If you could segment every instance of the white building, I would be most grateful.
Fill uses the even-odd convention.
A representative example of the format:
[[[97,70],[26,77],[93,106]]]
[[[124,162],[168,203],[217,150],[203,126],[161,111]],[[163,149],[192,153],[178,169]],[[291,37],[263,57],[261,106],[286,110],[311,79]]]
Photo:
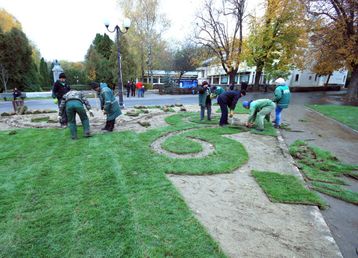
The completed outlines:
[[[291,71],[291,72],[286,81],[290,87],[305,87],[324,86],[327,80],[327,76],[320,76],[308,70],[301,70],[295,69]],[[230,83],[229,79],[221,65],[213,65],[203,66],[196,69],[198,72],[198,79],[199,85],[202,81],[207,80],[211,84],[229,85]],[[242,62],[239,66],[238,74],[235,77],[235,85],[242,82],[246,82],[249,84],[254,84],[255,77],[256,71],[256,67],[249,67],[246,62]],[[335,85],[344,86],[346,82],[348,71],[346,70],[341,70],[339,71],[334,71],[329,80],[328,84]],[[260,79],[260,84],[263,84],[265,82],[264,73],[263,73]]]
[[[179,79],[180,73],[175,71],[155,70],[153,70],[153,84],[163,84],[163,83],[168,76],[174,79]],[[182,76],[182,80],[196,80],[198,77],[198,72],[196,71],[187,71],[189,72],[185,72]],[[144,83],[150,83],[151,77],[149,76],[147,70],[144,77]]]

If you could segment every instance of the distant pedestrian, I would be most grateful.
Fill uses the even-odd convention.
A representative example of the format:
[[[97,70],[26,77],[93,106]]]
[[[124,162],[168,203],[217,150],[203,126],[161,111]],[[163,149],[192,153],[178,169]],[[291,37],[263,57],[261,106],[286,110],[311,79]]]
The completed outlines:
[[[120,115],[121,115],[121,112],[118,101],[115,98],[112,90],[108,87],[106,83],[101,83],[99,84],[95,82],[91,83],[91,85],[93,90],[94,90],[98,93],[100,101],[101,101],[101,108],[103,112],[107,117],[106,126],[101,130],[105,130],[111,132],[113,131],[115,123],[115,119]]]
[[[198,87],[200,112],[200,120],[203,120],[205,116],[205,108],[207,111],[207,118],[210,122],[211,118],[211,100],[210,96],[211,92],[210,87],[207,81],[203,81],[201,86]]]
[[[59,76],[59,80],[56,81],[53,86],[52,91],[52,96],[54,99],[54,103],[59,105],[57,106],[60,107],[62,99],[65,94],[71,90],[70,86],[67,84],[66,79],[66,75],[63,73],[62,72]],[[60,123],[62,127],[66,127],[67,125],[67,116],[66,112],[63,112],[62,114],[62,118],[60,121]]]
[[[125,87],[126,87],[127,98],[131,97],[130,96],[131,87],[131,83],[132,82],[128,81]]]
[[[16,87],[13,89],[13,98],[14,102],[17,98],[21,97],[22,94],[20,90]]]
[[[88,101],[82,92],[75,90],[71,90],[63,96],[59,109],[59,119],[62,119],[63,112],[66,112],[68,119],[68,123],[71,135],[72,140],[78,139],[77,138],[76,113],[78,114],[82,123],[83,128],[85,137],[91,137],[90,130],[89,119],[83,106],[84,104],[92,117],[94,116],[90,105]]]
[[[234,90],[229,90],[219,95],[217,101],[220,106],[221,112],[221,116],[219,124],[220,126],[224,126],[228,124],[228,117],[229,113],[228,112],[228,107],[230,110],[230,117],[233,117],[235,108],[238,101],[241,97],[246,95],[246,91]]]
[[[139,82],[136,83],[137,94],[138,98],[142,97],[142,91],[143,83],[139,81]]]
[[[255,126],[257,131],[263,131],[264,129],[264,119],[266,118],[267,121],[270,122],[270,113],[274,110],[276,106],[274,102],[269,99],[257,99],[259,100],[251,101],[244,101],[243,103],[243,107],[247,109],[250,109],[249,117],[245,125],[248,127],[252,127]]]
[[[274,98],[271,100],[276,103],[275,115],[275,119],[274,124],[275,128],[280,128],[281,122],[281,113],[283,109],[288,108],[289,102],[290,104],[291,95],[289,87],[285,84],[285,80],[282,78],[278,78],[275,82],[276,86],[277,86],[274,92]]]
[[[241,91],[247,91],[248,83],[244,81],[242,82],[241,83]]]
[[[133,82],[135,81],[131,81],[131,96],[134,97],[135,97],[136,87],[135,83]]]

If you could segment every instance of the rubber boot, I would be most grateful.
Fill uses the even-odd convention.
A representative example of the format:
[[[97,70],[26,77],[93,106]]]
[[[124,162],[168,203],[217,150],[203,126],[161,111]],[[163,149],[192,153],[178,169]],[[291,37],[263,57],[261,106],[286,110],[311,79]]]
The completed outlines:
[[[106,121],[106,123],[105,127],[101,128],[101,130],[108,130],[109,126],[109,121]]]
[[[115,120],[111,120],[110,122],[109,120],[109,124],[108,131],[112,132],[114,128]]]

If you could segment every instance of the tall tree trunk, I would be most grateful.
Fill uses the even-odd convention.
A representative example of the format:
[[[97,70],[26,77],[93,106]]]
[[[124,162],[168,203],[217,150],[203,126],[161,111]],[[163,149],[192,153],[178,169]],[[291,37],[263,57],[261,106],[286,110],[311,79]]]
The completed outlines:
[[[327,78],[327,80],[324,86],[326,86],[327,88],[331,75],[333,74],[330,73]]]
[[[230,85],[234,84],[235,82],[235,78],[237,71],[238,70],[233,70],[235,71],[232,71],[228,73],[229,77]]]
[[[356,65],[353,65],[352,73],[350,82],[348,86],[348,101],[350,102],[357,101],[358,99],[358,64],[354,64]]]
[[[259,66],[257,66],[256,71],[254,85],[255,87],[259,87],[259,84],[262,73],[263,67]]]

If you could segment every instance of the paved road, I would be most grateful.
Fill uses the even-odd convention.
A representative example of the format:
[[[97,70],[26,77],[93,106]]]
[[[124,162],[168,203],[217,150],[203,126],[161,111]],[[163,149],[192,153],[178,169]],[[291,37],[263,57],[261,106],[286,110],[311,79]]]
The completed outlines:
[[[124,103],[126,107],[132,107],[135,105],[160,105],[180,103],[185,104],[196,104],[198,101],[198,95],[164,95],[152,94],[148,94],[143,98],[139,98],[135,97],[131,98],[124,98]],[[53,103],[53,99],[38,99],[36,100],[25,100],[25,104],[32,110],[37,109],[57,109],[57,105]],[[5,101],[0,101],[0,113],[5,112],[9,112],[13,111],[12,105],[11,101],[3,102]],[[98,102],[95,98],[89,99],[91,105],[96,106]]]

